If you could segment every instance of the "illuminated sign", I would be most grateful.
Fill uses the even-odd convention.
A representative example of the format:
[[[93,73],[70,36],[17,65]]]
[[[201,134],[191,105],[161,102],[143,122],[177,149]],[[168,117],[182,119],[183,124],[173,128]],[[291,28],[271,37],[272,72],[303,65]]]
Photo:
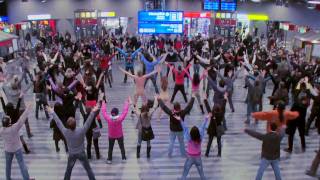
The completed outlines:
[[[210,12],[203,12],[205,13],[199,12],[184,12],[184,17],[195,18],[211,18],[212,16]]]
[[[237,19],[240,20],[244,20],[259,21],[267,21],[269,20],[269,16],[265,14],[237,14]]]
[[[219,5],[221,5],[220,10],[223,11],[236,11],[237,7],[237,0],[221,0],[221,4]]]
[[[182,34],[183,32],[183,24],[176,24],[158,23],[153,24],[151,23],[139,23],[138,28],[138,32],[141,34]]]
[[[51,19],[51,15],[49,14],[42,14],[38,15],[29,15],[27,16],[27,20],[38,20]]]
[[[117,14],[113,11],[109,11],[111,12],[100,12],[100,17],[115,17],[116,15]]]
[[[203,5],[203,10],[211,10],[216,11],[220,10],[220,0],[204,0]]]
[[[170,23],[177,22],[183,22],[183,12],[181,11],[139,11],[138,14],[138,18],[139,22],[172,22]]]
[[[0,16],[0,22],[8,22],[8,16]]]

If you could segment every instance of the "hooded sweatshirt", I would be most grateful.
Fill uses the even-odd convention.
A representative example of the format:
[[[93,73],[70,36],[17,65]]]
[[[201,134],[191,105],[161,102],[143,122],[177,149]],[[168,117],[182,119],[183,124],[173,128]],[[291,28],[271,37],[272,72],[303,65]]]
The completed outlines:
[[[107,106],[105,102],[102,103],[102,105],[100,113],[100,117],[105,120],[108,124],[108,137],[114,139],[123,137],[123,134],[122,123],[126,117],[129,107],[129,103],[127,100],[124,105],[123,110],[121,115],[114,116],[110,116],[107,112]]]

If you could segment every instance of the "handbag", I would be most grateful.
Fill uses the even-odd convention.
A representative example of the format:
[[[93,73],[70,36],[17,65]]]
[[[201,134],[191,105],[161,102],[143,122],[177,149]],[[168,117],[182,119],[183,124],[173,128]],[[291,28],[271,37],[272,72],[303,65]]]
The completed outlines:
[[[144,141],[148,141],[154,139],[154,134],[151,126],[147,128],[143,127],[142,126],[141,139]]]

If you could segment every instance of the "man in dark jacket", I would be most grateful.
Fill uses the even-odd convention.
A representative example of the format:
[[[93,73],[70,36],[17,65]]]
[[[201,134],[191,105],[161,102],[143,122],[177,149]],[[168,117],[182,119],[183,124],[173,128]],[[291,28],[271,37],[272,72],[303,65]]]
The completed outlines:
[[[283,127],[280,133],[276,132],[277,128],[277,124],[273,123],[271,125],[271,132],[264,134],[262,134],[253,130],[245,129],[245,131],[247,134],[260,140],[263,142],[262,145],[261,160],[259,169],[256,178],[256,180],[261,180],[264,172],[267,167],[271,164],[272,168],[273,168],[276,179],[277,180],[281,180],[280,167],[279,169],[280,149],[280,142],[284,135],[284,129]]]
[[[168,156],[171,157],[172,157],[173,148],[174,146],[174,142],[177,136],[180,146],[180,151],[182,156],[185,156],[185,149],[183,133],[183,129],[180,122],[176,117],[178,117],[183,120],[185,119],[186,114],[190,113],[191,109],[192,109],[195,98],[194,96],[193,96],[185,109],[181,110],[180,104],[176,102],[175,104],[174,102],[174,109],[172,110],[169,109],[160,98],[157,98],[160,106],[163,110],[164,112],[170,116],[170,132],[169,137],[170,135],[170,140],[168,152]]]

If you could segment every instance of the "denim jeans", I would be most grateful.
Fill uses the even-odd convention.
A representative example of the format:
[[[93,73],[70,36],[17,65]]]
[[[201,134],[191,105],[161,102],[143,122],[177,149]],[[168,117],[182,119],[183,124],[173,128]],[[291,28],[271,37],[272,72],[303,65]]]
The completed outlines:
[[[22,149],[20,149],[15,152],[5,152],[6,164],[6,178],[7,180],[11,180],[11,168],[13,157],[15,156],[19,165],[21,173],[23,177],[23,180],[29,180],[30,177],[29,176],[28,170],[25,164],[23,157]]]
[[[257,104],[251,103],[252,102],[247,102],[247,120],[250,122],[251,113],[256,112],[257,112],[258,109]]]
[[[185,156],[185,151],[184,136],[182,131],[180,132],[176,132],[170,131],[170,132],[169,136],[170,140],[168,151],[168,154],[170,158],[172,155],[174,144],[176,137],[178,137],[179,144],[180,146],[180,150],[181,156]]]
[[[87,157],[85,153],[86,152],[82,152],[78,154],[69,154],[67,165],[67,168],[65,174],[64,180],[70,180],[71,176],[72,170],[76,162],[76,160],[79,160],[83,166],[87,173],[89,178],[89,180],[95,180],[95,177],[91,168]]]
[[[185,163],[183,172],[181,180],[186,180],[188,174],[190,169],[191,169],[192,165],[195,165],[197,169],[200,176],[200,179],[203,180],[205,179],[202,163],[201,157],[188,157]]]
[[[260,164],[258,172],[256,178],[256,180],[261,180],[264,172],[266,168],[270,165],[272,166],[275,176],[275,179],[277,180],[281,180],[281,177],[279,165],[279,159],[273,160],[268,160],[264,158],[262,158],[260,162]]]

